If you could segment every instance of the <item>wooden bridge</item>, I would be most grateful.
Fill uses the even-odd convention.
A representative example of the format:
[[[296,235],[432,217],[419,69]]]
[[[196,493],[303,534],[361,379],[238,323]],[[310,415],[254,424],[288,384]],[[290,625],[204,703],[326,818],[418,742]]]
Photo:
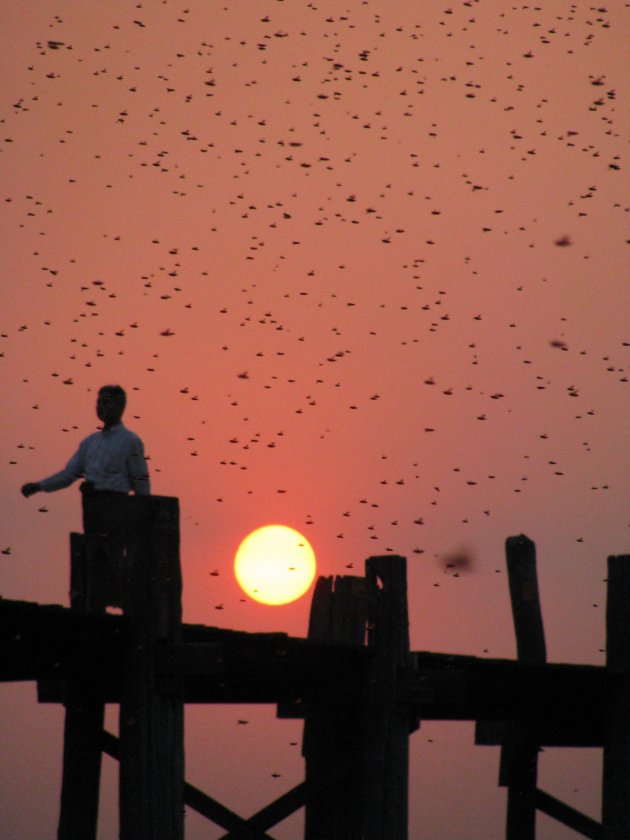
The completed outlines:
[[[534,544],[525,536],[507,538],[506,555],[518,656],[515,661],[409,650],[405,558],[392,555],[368,558],[365,576],[319,577],[314,591],[307,639],[279,633],[248,633],[182,623],[178,499],[154,496],[128,498],[132,526],[125,552],[129,561],[124,615],[92,614],[87,594],[95,547],[81,534],[71,534],[71,608],[0,599],[1,637],[0,681],[37,680],[39,701],[65,704],[63,775],[58,840],[95,840],[102,752],[120,760],[120,836],[122,840],[184,840],[183,813],[186,804],[225,830],[222,840],[272,840],[269,830],[299,808],[305,807],[305,840],[407,840],[409,738],[423,720],[476,720],[476,744],[501,746],[499,784],[508,788],[505,840],[533,840],[537,809],[592,839],[625,840],[630,836],[630,555],[608,558],[607,656],[606,667],[547,663],[537,581]],[[279,717],[304,719],[305,780],[254,815],[245,819],[184,780],[184,706],[190,703],[275,703]],[[604,751],[602,821],[594,820],[537,787],[537,755],[546,746],[601,747]],[[103,730],[105,702],[120,704],[119,737]]]

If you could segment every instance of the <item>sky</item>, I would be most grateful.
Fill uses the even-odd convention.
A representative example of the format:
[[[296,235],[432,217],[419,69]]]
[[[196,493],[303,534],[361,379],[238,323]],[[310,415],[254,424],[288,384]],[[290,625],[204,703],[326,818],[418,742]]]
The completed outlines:
[[[291,605],[270,607],[243,598],[232,573],[233,558],[240,541],[260,524],[280,523],[298,529],[313,545],[320,575],[363,574],[366,557],[391,553],[407,557],[411,649],[512,658],[515,646],[504,561],[504,539],[522,532],[535,541],[549,661],[603,664],[606,557],[630,552],[628,509],[628,113],[630,4],[472,2],[245,0],[170,2],[7,0],[2,7],[0,142],[3,279],[0,289],[1,455],[0,577],[2,597],[68,605],[68,532],[81,530],[78,486],[24,500],[18,488],[60,470],[85,436],[99,428],[94,404],[99,386],[118,382],[129,392],[125,423],[142,437],[149,457],[153,493],[180,498],[185,621],[235,629],[306,636],[311,592]],[[276,721],[274,707],[195,707],[186,711],[186,778],[246,817],[303,779],[300,721]],[[502,836],[506,791],[497,786],[499,749],[474,746],[474,723],[426,723],[411,737],[410,838],[474,840]],[[55,832],[59,796],[63,709],[38,704],[34,684],[1,686],[1,773],[5,840],[38,840]],[[539,786],[597,819],[600,815],[601,752],[547,749],[539,757]],[[105,757],[98,840],[117,837],[116,765]],[[187,840],[214,840],[222,831],[187,811]],[[539,814],[540,840],[568,840],[576,835]],[[280,840],[301,836],[299,813],[271,832]],[[116,709],[111,707],[107,725],[116,732]]]

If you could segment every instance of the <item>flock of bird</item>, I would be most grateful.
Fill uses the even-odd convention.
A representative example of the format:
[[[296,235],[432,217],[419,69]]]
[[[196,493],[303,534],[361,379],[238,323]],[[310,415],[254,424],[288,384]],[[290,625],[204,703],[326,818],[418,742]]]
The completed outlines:
[[[13,408],[3,433],[5,504],[19,527],[3,526],[2,562],[20,598],[27,596],[17,562],[53,533],[35,517],[77,504],[74,497],[50,497],[31,510],[36,530],[26,529],[19,484],[57,470],[94,426],[93,401],[98,386],[118,380],[130,393],[126,423],[143,436],[149,453],[154,492],[180,496],[195,593],[234,625],[241,622],[246,603],[229,583],[232,556],[216,557],[207,541],[239,542],[245,529],[285,516],[318,547],[321,574],[358,574],[364,556],[389,552],[408,555],[410,583],[429,597],[448,589],[447,604],[459,610],[481,574],[491,594],[501,561],[482,557],[486,546],[535,512],[551,545],[605,555],[602,534],[627,533],[621,451],[628,396],[627,288],[621,279],[628,242],[627,116],[621,113],[628,82],[621,45],[628,9],[572,3],[535,6],[479,0],[446,4],[296,2],[155,4],[114,0],[105,4],[42,3],[21,22],[17,10],[9,14],[16,38],[3,57],[9,70],[0,120],[5,252],[9,257],[0,343],[0,361]],[[602,578],[580,564],[586,605],[592,582]]]
[[[480,446],[492,466],[494,439],[511,438],[520,451],[519,402],[535,400],[540,418],[520,462],[539,461],[543,482],[566,475],[566,462],[591,451],[588,440],[562,447],[572,425],[597,417],[595,379],[611,391],[627,381],[626,342],[613,338],[606,352],[585,332],[603,220],[612,230],[607,246],[617,251],[624,182],[616,107],[619,83],[603,66],[606,38],[615,33],[608,10],[571,7],[565,17],[471,2],[418,14],[378,11],[368,1],[333,15],[311,3],[242,18],[233,4],[214,10],[119,4],[99,13],[90,32],[68,11],[42,23],[18,63],[12,104],[4,113],[3,157],[14,169],[3,207],[20,262],[18,322],[4,332],[4,364],[22,367],[22,398],[41,413],[28,426],[47,425],[37,391],[69,404],[68,417],[105,376],[123,378],[138,412],[145,394],[159,389],[165,414],[178,430],[177,470],[208,474],[217,503],[240,504],[239,493],[260,496],[265,485],[281,496],[323,470],[320,458],[340,464],[353,441],[366,493],[344,502],[330,533],[345,540],[349,518],[362,518],[364,533],[382,551],[426,553],[412,534],[440,500],[497,481],[503,484],[459,520],[488,516],[505,492],[521,493],[530,477],[508,459],[483,475],[465,464],[468,452]],[[135,415],[147,431],[154,472],[173,471],[147,418]],[[399,487],[414,495],[405,535],[397,541]],[[80,387],[80,395],[50,390],[54,384]],[[362,513],[388,507],[377,523]],[[26,344],[46,359],[33,365]],[[33,449],[21,434],[16,448]],[[559,454],[546,441],[555,436]]]

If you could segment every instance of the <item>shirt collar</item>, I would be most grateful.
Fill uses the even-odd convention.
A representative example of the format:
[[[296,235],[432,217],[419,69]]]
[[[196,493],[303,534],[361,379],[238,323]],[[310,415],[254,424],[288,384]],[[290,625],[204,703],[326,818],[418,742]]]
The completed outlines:
[[[124,425],[122,421],[113,426],[108,429],[101,429],[101,434],[108,435],[112,435],[117,433],[125,429]]]

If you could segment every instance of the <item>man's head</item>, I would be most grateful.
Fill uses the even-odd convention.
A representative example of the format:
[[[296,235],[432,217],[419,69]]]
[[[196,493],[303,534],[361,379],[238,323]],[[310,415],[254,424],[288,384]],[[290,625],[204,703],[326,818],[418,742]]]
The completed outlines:
[[[104,423],[105,427],[109,427],[115,425],[120,422],[126,403],[126,394],[123,388],[118,385],[106,385],[99,389],[96,410],[98,418]]]

